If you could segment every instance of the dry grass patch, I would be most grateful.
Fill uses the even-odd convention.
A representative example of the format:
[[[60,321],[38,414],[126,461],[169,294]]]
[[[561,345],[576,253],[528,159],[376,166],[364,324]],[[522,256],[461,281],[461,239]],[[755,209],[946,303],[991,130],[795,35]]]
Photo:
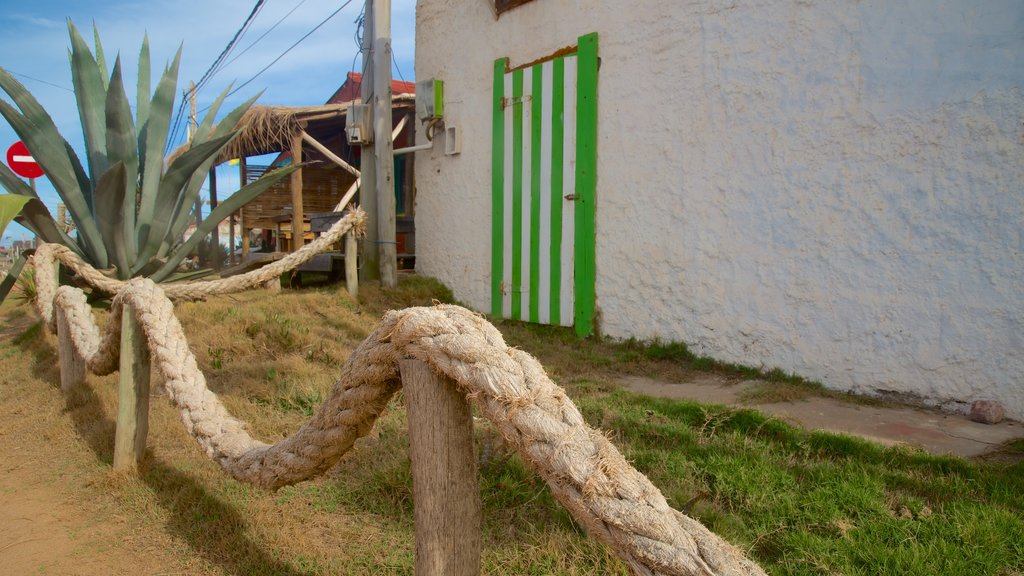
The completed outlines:
[[[567,329],[497,322],[508,342],[538,356],[557,382],[566,387],[589,423],[607,430],[627,458],[662,490],[672,505],[688,511],[761,562],[771,574],[1008,574],[1024,572],[1024,470],[1014,457],[979,463],[930,456],[908,449],[887,449],[853,438],[799,430],[755,412],[643,397],[620,390],[612,381],[623,373],[681,380],[711,369],[726,378],[772,377],[749,369],[711,364],[676,344],[579,340]],[[66,397],[59,392],[55,344],[25,310],[5,304],[0,310],[5,328],[0,342],[0,461],[30,472],[29,481],[56,487],[72,502],[86,503],[111,531],[93,543],[98,556],[130,559],[143,572],[225,575],[411,574],[414,553],[411,479],[405,409],[398,393],[369,436],[324,477],[269,493],[231,480],[201,453],[155,385],[147,457],[139,476],[111,474],[116,377],[88,377],[86,387]],[[358,302],[336,289],[288,290],[276,296],[259,291],[178,306],[178,314],[210,386],[258,438],[272,442],[293,433],[327,394],[351,350],[371,331],[386,308],[450,301],[452,295],[432,280],[406,276],[397,292],[366,285]],[[544,483],[504,447],[488,424],[477,428],[483,520],[484,573],[502,575],[627,575],[626,567],[587,535],[552,498]],[[805,394],[806,386],[777,375],[787,394]]]

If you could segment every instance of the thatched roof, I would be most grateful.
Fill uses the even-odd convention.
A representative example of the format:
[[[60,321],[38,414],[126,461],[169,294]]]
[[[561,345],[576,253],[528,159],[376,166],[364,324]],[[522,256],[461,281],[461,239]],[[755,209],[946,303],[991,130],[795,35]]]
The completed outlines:
[[[351,103],[296,107],[266,106],[253,106],[243,116],[239,123],[243,130],[222,150],[219,158],[220,162],[245,156],[253,156],[290,149],[292,138],[298,135],[308,125],[315,122],[336,121],[338,130],[342,129],[346,112]]]
[[[278,106],[253,106],[243,115],[238,124],[242,129],[235,138],[227,144],[218,157],[217,164],[222,163],[232,159],[290,150],[292,138],[305,130],[316,137],[318,132],[338,133],[344,129],[346,112],[356,101],[315,106],[292,107]],[[395,108],[414,107],[415,96],[407,93],[393,96]],[[169,158],[171,162],[189,148],[186,143],[174,151]]]

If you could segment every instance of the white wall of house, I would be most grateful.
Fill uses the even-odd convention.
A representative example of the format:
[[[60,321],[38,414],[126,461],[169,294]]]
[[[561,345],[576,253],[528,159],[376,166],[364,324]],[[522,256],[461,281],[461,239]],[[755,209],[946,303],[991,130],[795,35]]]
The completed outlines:
[[[507,56],[516,67],[573,44],[580,35],[597,31],[600,41],[596,289],[601,331],[610,336],[679,340],[716,359],[790,371],[844,391],[906,393],[955,409],[978,398],[1000,401],[1013,418],[1024,419],[1024,34],[1024,4],[1017,0],[850,0],[644,1],[625,3],[537,0],[496,17],[489,1],[419,0],[417,14],[416,77],[444,79],[447,120],[463,129],[462,154],[444,157],[440,146],[417,157],[417,269],[450,285],[457,298],[482,311],[490,310],[491,98],[494,59]]]

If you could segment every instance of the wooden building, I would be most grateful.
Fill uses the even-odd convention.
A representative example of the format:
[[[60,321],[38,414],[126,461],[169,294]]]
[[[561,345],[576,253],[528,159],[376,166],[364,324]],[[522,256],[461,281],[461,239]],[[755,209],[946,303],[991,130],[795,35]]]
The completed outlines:
[[[310,225],[310,214],[332,212],[343,208],[339,203],[351,189],[358,187],[361,147],[348,145],[345,134],[346,113],[350,106],[359,102],[362,76],[354,72],[348,74],[345,82],[324,105],[301,107],[253,106],[241,120],[242,132],[221,152],[221,162],[239,158],[242,184],[254,181],[268,170],[297,161],[307,164],[289,178],[283,180],[242,208],[237,218],[242,234],[242,259],[246,258],[251,250],[288,252],[296,250],[313,237]],[[413,245],[411,228],[415,191],[412,166],[412,154],[395,157],[396,211],[399,223],[399,243],[405,247],[404,253],[410,253]],[[411,145],[414,139],[415,83],[395,81],[393,85],[393,109],[394,145],[396,149]],[[250,165],[246,158],[279,153],[270,165]],[[261,230],[261,246],[250,246],[252,230]],[[352,201],[358,203],[358,194]]]

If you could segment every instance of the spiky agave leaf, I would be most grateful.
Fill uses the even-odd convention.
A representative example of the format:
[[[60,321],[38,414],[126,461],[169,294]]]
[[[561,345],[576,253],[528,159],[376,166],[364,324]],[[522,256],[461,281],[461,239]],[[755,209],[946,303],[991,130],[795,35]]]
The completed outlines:
[[[82,257],[82,252],[75,242],[58,226],[46,207],[39,198],[30,198],[16,218],[17,222],[33,231],[40,238],[45,242],[63,244]]]
[[[0,162],[0,184],[14,196],[25,199],[25,203],[20,208],[20,213],[16,212],[13,217],[21,224],[31,230],[46,242],[60,243],[66,245],[82,257],[82,252],[78,245],[59,228],[33,189],[19,178],[4,164]]]
[[[132,120],[132,115],[122,79],[120,58],[118,55],[111,77],[107,94],[106,107],[106,145],[109,161],[123,163],[127,187],[122,196],[123,206],[122,210],[124,231],[120,234],[125,244],[124,248],[129,266],[135,262],[138,253],[135,226],[136,191],[139,165],[135,127]],[[100,222],[102,231],[103,222]]]
[[[5,194],[0,196],[0,234],[1,236],[7,226],[21,211],[24,205],[33,198],[14,194]]]
[[[91,51],[72,22],[68,19],[68,27],[72,45],[71,60],[72,80],[82,126],[90,177],[94,183],[110,166],[106,151],[106,128],[105,115],[106,93],[105,78],[106,70],[101,70]]]
[[[164,155],[176,89],[178,69],[182,50],[180,46],[172,63],[164,72],[151,101],[146,123],[140,127],[139,138],[140,155],[145,160],[140,166],[142,182],[136,228],[136,235],[141,254],[147,252],[148,241],[151,236],[151,224],[154,217],[163,167]]]
[[[28,257],[32,251],[25,251],[13,263],[6,276],[0,284],[0,302],[3,302],[14,286],[26,262]]]
[[[102,175],[96,187],[95,200],[97,213],[103,214],[100,224],[100,229],[116,268],[118,278],[123,280],[131,277],[131,269],[126,244],[124,220],[124,199],[128,185],[127,178],[127,172],[124,162],[118,161]]]
[[[106,78],[106,74],[107,66],[98,28],[94,19],[93,24],[95,53],[95,57],[98,68],[100,72],[100,76],[105,90],[109,87],[109,83]]]
[[[144,34],[142,45],[139,56],[137,80],[136,119],[136,126],[141,127],[146,123],[149,113],[151,93],[150,66],[150,52],[149,47],[148,34]],[[141,145],[140,147],[140,154],[144,149]],[[144,164],[144,157],[140,161]]]

